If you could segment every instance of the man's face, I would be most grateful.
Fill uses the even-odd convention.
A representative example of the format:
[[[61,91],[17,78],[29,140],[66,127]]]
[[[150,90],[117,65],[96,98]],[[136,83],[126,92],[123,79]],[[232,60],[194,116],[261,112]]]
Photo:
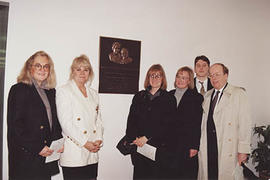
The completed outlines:
[[[197,77],[207,77],[209,73],[209,67],[207,63],[208,62],[202,61],[204,60],[199,60],[195,65],[195,72]]]
[[[212,65],[210,68],[210,77],[211,83],[215,89],[220,90],[227,82],[228,78],[228,74],[224,74],[223,71],[223,69],[221,65],[219,65],[215,64],[217,65]]]

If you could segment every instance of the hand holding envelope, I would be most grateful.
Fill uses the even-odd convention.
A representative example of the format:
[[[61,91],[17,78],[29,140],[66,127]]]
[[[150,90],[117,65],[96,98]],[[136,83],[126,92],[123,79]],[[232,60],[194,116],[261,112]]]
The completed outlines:
[[[59,158],[60,160],[60,153],[64,152],[63,151],[64,138],[62,138],[57,140],[56,140],[51,143],[50,149],[54,151],[53,152],[50,156],[46,157],[45,163],[47,163],[58,160]]]
[[[137,152],[150,159],[154,161],[155,161],[156,152],[157,148],[148,144],[145,144],[141,147],[137,147]]]

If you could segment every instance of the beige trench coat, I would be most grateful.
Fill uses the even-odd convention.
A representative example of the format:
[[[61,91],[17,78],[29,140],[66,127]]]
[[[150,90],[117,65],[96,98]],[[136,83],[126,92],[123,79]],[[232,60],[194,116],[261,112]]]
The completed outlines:
[[[216,106],[213,116],[214,121],[216,129],[218,146],[218,155],[219,171],[218,180],[234,180],[234,171],[238,161],[238,153],[250,153],[251,127],[251,121],[249,113],[249,107],[245,91],[242,88],[233,86],[228,84],[226,88],[224,89],[223,94],[220,100]],[[208,180],[207,155],[207,121],[210,104],[211,96],[214,90],[214,88],[205,94],[203,105],[203,114],[201,130],[201,136],[199,156],[199,170],[198,179],[203,180]]]

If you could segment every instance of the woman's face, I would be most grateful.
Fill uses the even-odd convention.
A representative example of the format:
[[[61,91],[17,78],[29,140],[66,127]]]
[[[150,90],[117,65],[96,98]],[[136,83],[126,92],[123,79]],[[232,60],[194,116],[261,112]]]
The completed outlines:
[[[42,82],[48,78],[50,72],[50,68],[49,61],[46,56],[37,56],[34,60],[34,61],[31,67],[31,76],[36,80],[39,85],[41,85]]]
[[[154,72],[151,72],[150,75],[150,79],[149,77],[150,81],[150,85],[153,87],[151,88],[160,88],[162,84],[162,77],[160,72],[158,71]]]
[[[89,77],[89,73],[90,73],[88,68],[84,66],[81,65],[73,69],[73,75],[74,81],[78,84],[84,84],[88,81]]]
[[[187,88],[190,82],[190,80],[189,73],[185,71],[181,71],[183,72],[179,72],[176,76],[175,82],[176,86],[177,87],[181,89],[186,88]]]
[[[117,43],[113,48],[113,53],[115,54],[119,54],[120,52],[120,47]]]

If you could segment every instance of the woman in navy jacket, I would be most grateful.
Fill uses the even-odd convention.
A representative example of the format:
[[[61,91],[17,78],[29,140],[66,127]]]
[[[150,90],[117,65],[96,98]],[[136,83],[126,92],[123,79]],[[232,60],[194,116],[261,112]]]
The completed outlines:
[[[169,92],[174,95],[177,102],[177,111],[175,114],[177,133],[178,140],[177,141],[176,146],[178,150],[178,158],[179,166],[176,170],[178,179],[197,179],[198,167],[198,159],[197,155],[199,148],[201,130],[202,108],[201,104],[203,100],[203,96],[198,93],[194,88],[194,75],[192,69],[186,66],[181,68],[177,71],[175,81],[175,87],[177,88]]]
[[[45,163],[45,158],[51,155],[54,152],[49,147],[52,141],[61,138],[61,128],[57,118],[55,99],[55,77],[54,66],[52,61],[48,54],[42,51],[39,51],[34,54],[26,61],[22,70],[17,79],[18,83],[12,86],[9,93],[8,102],[8,111],[7,116],[8,134],[9,168],[9,180],[21,179],[25,179],[29,180],[33,179],[50,179],[52,175],[59,173],[58,163],[55,161],[49,163]],[[60,149],[59,152],[64,150]]]
[[[173,114],[176,104],[173,96],[169,94],[166,90],[167,85],[165,73],[161,65],[158,64],[151,66],[146,75],[144,86],[146,89],[139,92],[134,96],[130,110],[127,124],[126,135],[130,142],[137,145],[137,147],[143,147],[146,143],[157,148],[156,160],[154,161],[136,152],[131,154],[132,161],[134,168],[133,179],[168,179],[171,175],[169,171],[170,169],[168,164],[162,162],[167,160],[164,155],[163,151],[169,152],[173,146],[174,141],[171,135],[174,126],[173,121]]]

